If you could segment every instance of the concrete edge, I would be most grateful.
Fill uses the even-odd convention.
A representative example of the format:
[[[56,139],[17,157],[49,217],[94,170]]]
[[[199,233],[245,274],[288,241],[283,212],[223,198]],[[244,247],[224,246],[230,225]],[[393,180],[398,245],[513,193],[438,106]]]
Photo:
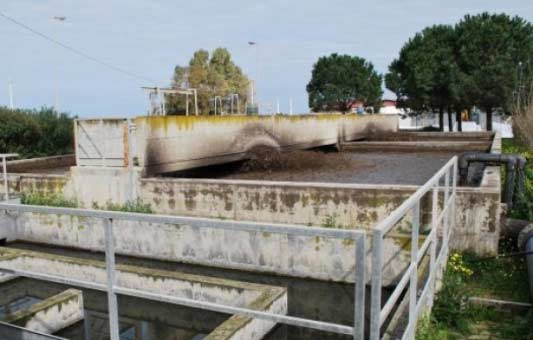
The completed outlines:
[[[5,322],[12,323],[24,327],[36,317],[40,312],[45,312],[51,308],[57,306],[59,311],[61,311],[62,305],[72,300],[79,301],[80,309],[79,317],[73,319],[59,318],[63,322],[58,329],[53,329],[53,333],[67,327],[83,319],[84,312],[83,309],[83,298],[81,290],[69,289],[58,294],[30,306],[7,316]]]

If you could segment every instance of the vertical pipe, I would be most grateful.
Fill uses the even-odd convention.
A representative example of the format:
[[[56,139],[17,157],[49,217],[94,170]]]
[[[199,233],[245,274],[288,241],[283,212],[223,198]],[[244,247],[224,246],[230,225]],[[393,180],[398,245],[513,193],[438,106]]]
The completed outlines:
[[[525,251],[529,253],[530,253],[530,254],[526,256],[526,262],[528,270],[529,280],[530,291],[530,295],[533,299],[533,254],[531,254],[532,251],[533,253],[533,237],[531,237],[526,241],[525,246]]]
[[[516,163],[516,159],[511,160],[507,162],[506,170],[505,193],[505,201],[507,205],[507,210],[511,209],[513,205],[514,189],[515,181]]]
[[[115,270],[115,255],[114,250],[113,227],[113,220],[107,218],[103,220],[105,240],[105,255],[106,261],[107,283],[108,307],[110,326],[110,336],[111,340],[119,340],[118,306],[116,293],[113,291],[116,283]]]
[[[189,95],[188,93],[184,94],[186,95],[186,116],[189,116]]]
[[[366,234],[361,234],[357,236],[355,244],[355,276],[354,285],[355,283],[354,292],[354,340],[364,340],[365,295],[366,285],[365,271],[366,267],[365,265],[366,255]]]
[[[194,89],[194,93],[195,109],[195,115],[198,116],[198,108],[197,95],[197,91],[198,90]]]
[[[407,339],[414,339],[415,335],[416,325],[418,316],[416,312],[417,306],[418,264],[418,254],[420,215],[420,201],[418,201],[412,209],[413,215],[412,229],[411,236],[411,268],[413,268],[411,272],[409,294],[409,324],[408,328],[409,332]]]
[[[370,340],[379,340],[381,337],[380,331],[381,325],[380,321],[381,305],[382,274],[383,262],[383,234],[381,230],[374,230],[373,235],[372,257],[371,280],[372,280],[371,287],[371,304],[370,327]]]

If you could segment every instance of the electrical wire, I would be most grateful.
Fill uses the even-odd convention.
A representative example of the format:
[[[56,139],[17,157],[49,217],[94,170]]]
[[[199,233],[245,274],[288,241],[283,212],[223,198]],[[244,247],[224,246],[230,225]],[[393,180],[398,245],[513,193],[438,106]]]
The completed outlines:
[[[88,54],[73,47],[67,45],[34,29],[21,22],[20,22],[13,18],[0,11],[0,16],[13,23],[48,41],[65,49],[75,54],[107,68],[140,80],[147,81],[153,83],[158,83],[154,80],[149,78],[129,71],[122,68],[98,59]]]

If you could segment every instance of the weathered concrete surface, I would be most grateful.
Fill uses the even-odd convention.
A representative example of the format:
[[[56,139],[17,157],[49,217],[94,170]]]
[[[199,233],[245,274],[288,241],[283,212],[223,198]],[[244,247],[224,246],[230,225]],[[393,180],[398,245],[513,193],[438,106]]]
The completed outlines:
[[[343,143],[341,148],[345,151],[362,152],[429,152],[456,152],[460,153],[470,151],[485,152],[492,146],[490,141],[415,141],[359,141],[355,142]]]
[[[33,158],[29,159],[13,160],[7,162],[7,171],[10,173],[22,173],[48,171],[46,170],[61,168],[68,168],[72,166],[76,165],[75,154],[68,154],[66,155],[53,156],[47,157]]]
[[[118,286],[166,295],[184,297],[201,301],[208,301],[238,307],[245,307],[282,314],[287,314],[287,296],[285,288],[208,277],[125,265],[116,265],[116,278]],[[103,262],[7,248],[0,248],[0,267],[8,269],[27,271],[67,277],[74,279],[104,284],[106,280],[106,270]],[[210,340],[229,339],[234,340],[255,339],[260,340],[276,323],[245,317],[233,316],[210,334]]]
[[[150,203],[157,213],[189,216],[218,218],[236,220],[322,226],[329,219],[333,219],[336,226],[351,229],[369,229],[378,221],[384,218],[414,192],[412,187],[380,185],[286,182],[234,180],[186,179],[152,178],[141,180],[139,196],[146,202]]]
[[[139,165],[147,173],[169,172],[232,161],[245,158],[246,152],[257,146],[265,146],[277,148],[303,149],[325,145],[333,145],[340,141],[364,138],[369,134],[384,131],[397,131],[399,118],[381,115],[358,116],[354,115],[304,115],[302,116],[204,116],[198,117],[188,116],[137,117],[135,121],[136,125],[137,155]]]
[[[14,313],[7,316],[5,321],[25,328],[30,330],[47,334],[52,334],[62,329],[66,328],[83,319],[84,315],[84,309],[82,292],[74,289],[70,289],[37,303],[29,307]]]
[[[366,140],[373,141],[451,141],[480,142],[482,141],[489,142],[493,141],[494,133],[490,132],[428,132],[398,131],[396,132],[383,132],[369,135]]]
[[[198,228],[185,225],[176,225],[123,221],[116,220],[114,224],[114,234],[117,253],[131,256],[249,271],[344,282],[355,282],[355,246],[353,240],[347,240],[257,232],[223,230],[210,228]],[[59,215],[22,213],[18,219],[17,240],[96,251],[104,251],[104,239],[102,221],[98,219]],[[385,248],[384,285],[388,286],[394,283],[399,275],[407,266],[409,259],[409,239],[399,234],[387,238]],[[371,263],[370,253],[366,262]]]

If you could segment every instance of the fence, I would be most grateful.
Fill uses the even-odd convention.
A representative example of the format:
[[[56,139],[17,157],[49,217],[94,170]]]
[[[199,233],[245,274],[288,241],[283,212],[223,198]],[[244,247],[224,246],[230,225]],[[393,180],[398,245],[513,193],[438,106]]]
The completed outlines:
[[[414,339],[415,335],[417,320],[426,305],[432,306],[436,283],[436,277],[442,273],[449,251],[448,246],[450,234],[454,222],[457,174],[457,157],[455,156],[443,167],[424,185],[417,190],[410,198],[405,201],[393,212],[373,228],[372,253],[371,294],[370,340],[381,339],[381,329],[408,285],[409,297],[408,324],[403,333],[402,339]],[[386,302],[382,305],[381,292],[383,272],[383,248],[384,238],[408,212],[412,212],[411,245],[411,256],[410,265],[401,277],[396,287]],[[419,246],[420,220],[421,211],[420,207],[422,198],[430,191],[432,192],[431,203],[431,230],[420,248]],[[429,250],[429,273],[422,289],[422,293],[418,296],[419,285],[418,280],[420,264]],[[444,193],[442,209],[439,209],[439,192],[442,188]],[[439,228],[442,224],[442,237],[439,236]],[[439,186],[442,179],[444,180],[444,187]],[[441,237],[440,248],[437,255],[439,240]],[[453,181],[450,186],[450,176]]]
[[[46,214],[62,214],[81,217],[99,218],[103,220],[105,240],[105,260],[107,276],[107,285],[97,283],[77,280],[66,277],[18,270],[0,270],[10,274],[107,292],[111,335],[111,340],[119,340],[117,294],[136,297],[229,314],[236,314],[294,326],[303,327],[334,333],[351,335],[357,340],[363,340],[364,336],[365,290],[365,270],[366,240],[364,231],[321,228],[312,228],[304,226],[268,224],[234,221],[226,221],[211,219],[103,211],[66,208],[60,208],[0,203],[0,210],[20,212],[28,212]],[[113,229],[113,220],[124,220],[181,225],[185,224],[191,227],[285,234],[313,237],[322,237],[353,240],[355,245],[355,252],[354,323],[353,327],[333,323],[318,321],[214,303],[181,297],[164,295],[117,286],[115,279],[115,259]]]
[[[155,215],[79,209],[47,207],[0,203],[0,210],[49,214],[62,214],[82,217],[99,218],[103,220],[105,240],[105,260],[107,276],[107,285],[71,279],[67,277],[15,270],[2,270],[15,275],[98,290],[107,292],[108,298],[111,336],[112,340],[119,340],[118,321],[117,294],[126,295],[223,313],[236,314],[294,326],[310,328],[334,333],[351,335],[357,340],[364,340],[365,298],[365,277],[366,235],[364,231],[335,229],[289,225],[270,224],[186,217]],[[115,279],[115,259],[113,229],[113,220],[124,220],[170,224],[184,224],[199,228],[207,228],[254,232],[268,232],[313,237],[322,237],[353,240],[355,245],[355,270],[354,323],[353,327],[344,325],[301,318],[179,297],[159,294],[117,286]],[[381,339],[381,329],[409,284],[409,296],[408,324],[401,339],[413,339],[418,318],[426,305],[431,305],[435,291],[436,279],[442,272],[448,253],[448,243],[454,220],[457,174],[457,157],[453,157],[448,163],[393,212],[373,229],[370,325],[370,340]],[[384,238],[400,220],[409,214],[412,211],[411,246],[411,258],[410,265],[401,277],[398,284],[383,306],[381,297],[383,273],[383,250]],[[421,200],[430,190],[432,194],[431,205],[431,230],[419,248]],[[429,274],[418,297],[418,277],[420,265],[429,251]],[[443,191],[442,208],[439,208],[439,190]],[[442,224],[442,231],[439,237],[439,228]],[[445,183],[441,187],[441,179]]]

